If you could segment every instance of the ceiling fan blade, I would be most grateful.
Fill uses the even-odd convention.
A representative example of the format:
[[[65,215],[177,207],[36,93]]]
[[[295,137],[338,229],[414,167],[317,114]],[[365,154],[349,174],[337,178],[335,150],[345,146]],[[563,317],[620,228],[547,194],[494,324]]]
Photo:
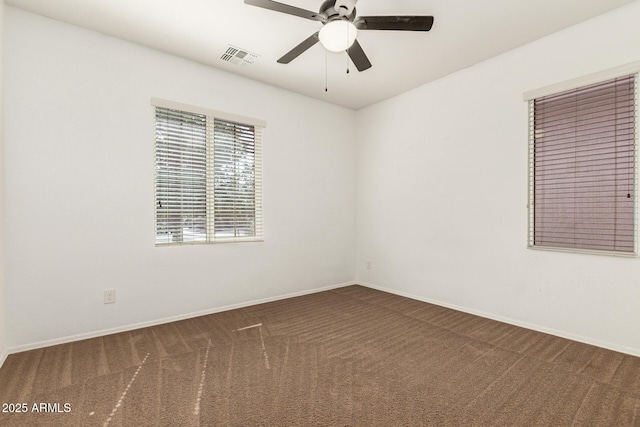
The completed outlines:
[[[389,30],[412,31],[429,31],[432,27],[434,20],[434,16],[371,16],[369,17],[358,17],[354,22],[354,24],[358,30]]]
[[[314,45],[319,41],[318,32],[316,32],[302,42],[282,57],[277,61],[278,63],[287,64]]]
[[[285,4],[277,2],[270,0],[244,0],[245,4],[259,7],[279,12],[317,21],[322,21],[324,17],[315,12],[310,11]]]
[[[368,69],[372,67],[372,65],[367,57],[357,39],[353,44],[347,51],[348,54],[358,70],[359,71],[363,71]]]

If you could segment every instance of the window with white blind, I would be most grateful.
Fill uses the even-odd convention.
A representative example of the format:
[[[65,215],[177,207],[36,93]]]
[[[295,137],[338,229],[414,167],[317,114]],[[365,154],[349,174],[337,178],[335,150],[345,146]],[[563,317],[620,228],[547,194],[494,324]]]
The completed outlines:
[[[261,160],[262,126],[224,118],[224,114],[168,102],[155,101],[155,245],[248,241],[259,241],[263,239],[262,220],[262,173]]]
[[[632,74],[529,100],[529,247],[616,254],[636,255],[636,185],[636,171],[637,74]]]

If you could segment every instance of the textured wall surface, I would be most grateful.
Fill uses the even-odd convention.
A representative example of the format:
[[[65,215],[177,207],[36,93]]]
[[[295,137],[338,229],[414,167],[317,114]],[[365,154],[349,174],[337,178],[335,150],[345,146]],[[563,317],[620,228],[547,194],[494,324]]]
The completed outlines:
[[[525,92],[640,60],[638,52],[640,36],[640,3],[634,3],[358,112],[357,281],[372,285],[571,337],[640,354],[640,336],[634,326],[640,323],[640,259],[527,250],[527,104],[522,100]],[[367,259],[371,261],[371,269],[366,268]]]
[[[292,93],[133,44],[7,7],[6,79],[7,271],[11,347],[15,347],[187,314],[353,281],[355,249],[355,112]],[[153,112],[151,96],[265,120],[263,163],[265,241],[261,243],[222,244],[155,248],[154,243],[154,189]],[[116,304],[103,305],[103,289],[116,288]]]

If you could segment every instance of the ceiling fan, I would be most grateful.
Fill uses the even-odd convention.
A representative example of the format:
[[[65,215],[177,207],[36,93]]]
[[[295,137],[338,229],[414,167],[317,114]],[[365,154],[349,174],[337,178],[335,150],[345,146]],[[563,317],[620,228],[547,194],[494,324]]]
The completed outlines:
[[[287,64],[320,41],[327,50],[337,52],[346,51],[358,70],[363,71],[369,69],[372,65],[356,39],[358,30],[389,30],[412,31],[430,31],[434,21],[433,16],[380,16],[356,17],[355,5],[357,0],[327,0],[323,2],[318,13],[270,0],[243,0],[247,4],[320,22],[324,25],[319,31],[313,34],[279,59],[278,63]]]

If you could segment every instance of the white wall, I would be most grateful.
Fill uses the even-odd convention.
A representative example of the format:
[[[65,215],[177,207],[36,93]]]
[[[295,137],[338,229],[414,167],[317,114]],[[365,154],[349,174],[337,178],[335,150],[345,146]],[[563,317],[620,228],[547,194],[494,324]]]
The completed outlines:
[[[640,6],[638,2],[356,113],[151,50],[7,7],[5,11],[5,167],[6,174],[5,213],[7,338],[3,339],[0,315],[0,345],[16,350],[70,337],[353,281],[354,266],[361,282],[640,355],[640,309],[640,260],[526,250],[527,118],[522,92],[638,60]],[[155,96],[267,120],[264,157],[265,243],[208,246],[156,248],[153,243],[153,118],[149,98]],[[117,304],[102,305],[102,289],[116,287]],[[372,260],[372,270],[365,269],[365,260]]]
[[[544,330],[640,355],[640,259],[533,251],[526,249],[527,217],[527,105],[522,99],[523,92],[640,60],[640,1],[454,74],[358,112],[357,223],[357,281]],[[372,260],[372,269],[366,269],[366,260]]]
[[[4,134],[3,107],[3,56],[4,34],[4,2],[0,2],[0,366],[1,368],[7,354],[8,348],[6,329],[6,312],[5,289],[5,261],[4,242],[5,238],[4,203]]]
[[[236,304],[350,282],[354,277],[355,239],[355,112],[298,95],[165,54],[7,7],[6,12],[5,84],[6,108],[6,208],[7,292],[10,345],[13,351],[53,340]],[[266,120],[264,159],[265,242],[156,248],[154,244],[153,153],[153,112],[149,99],[154,96]],[[116,288],[117,304],[103,305],[103,289]]]

